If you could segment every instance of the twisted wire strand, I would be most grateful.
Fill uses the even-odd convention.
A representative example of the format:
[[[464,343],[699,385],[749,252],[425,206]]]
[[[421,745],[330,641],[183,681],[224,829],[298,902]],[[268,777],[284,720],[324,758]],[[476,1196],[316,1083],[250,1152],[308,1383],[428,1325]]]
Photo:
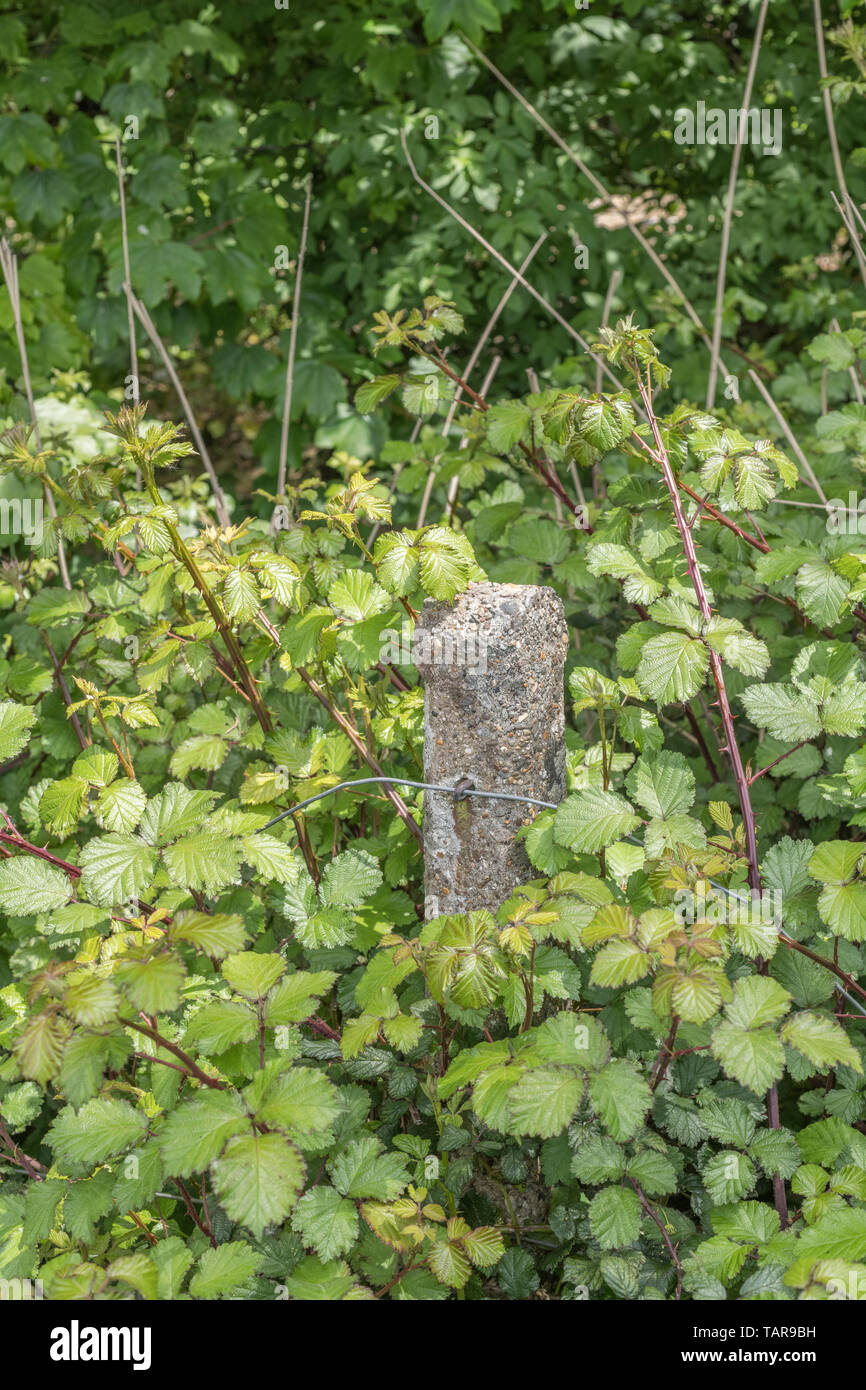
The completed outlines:
[[[475,789],[465,777],[458,780],[453,787],[397,777],[376,776],[345,781],[305,799],[271,819],[256,832],[264,831],[286,818],[296,814],[312,804],[345,790],[360,786],[376,784],[389,784],[452,795],[457,802],[470,797],[517,802],[554,810],[558,809],[558,804],[519,794]],[[729,898],[748,904],[750,899],[709,878],[711,886]],[[866,1019],[866,1009],[837,981],[835,988]],[[625,836],[626,840],[633,844],[641,844],[633,836]],[[790,941],[786,934],[780,930],[780,939]]]

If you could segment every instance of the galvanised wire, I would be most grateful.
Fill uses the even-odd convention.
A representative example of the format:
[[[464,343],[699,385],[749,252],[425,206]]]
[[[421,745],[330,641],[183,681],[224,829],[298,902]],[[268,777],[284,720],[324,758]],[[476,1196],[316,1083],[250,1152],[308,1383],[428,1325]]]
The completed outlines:
[[[378,776],[345,781],[303,800],[270,820],[256,832],[264,831],[286,818],[296,814],[312,804],[342,791],[365,785],[386,784],[444,793],[453,796],[456,801],[471,797],[508,801],[533,805],[552,810],[558,810],[558,804],[515,793],[483,791],[474,788],[468,778],[461,778],[452,787],[397,777]],[[750,900],[709,878],[710,885],[732,899],[748,904]],[[835,987],[862,1016],[866,1018],[866,1010],[837,982]],[[784,932],[780,932],[781,940],[788,942],[793,941]],[[634,844],[641,843],[631,836],[625,836],[626,840]]]

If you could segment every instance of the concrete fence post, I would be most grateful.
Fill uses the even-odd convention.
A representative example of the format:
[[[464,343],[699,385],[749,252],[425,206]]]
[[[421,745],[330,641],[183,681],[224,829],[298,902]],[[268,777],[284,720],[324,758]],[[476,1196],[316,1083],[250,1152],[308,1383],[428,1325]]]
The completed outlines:
[[[413,660],[425,683],[424,781],[453,786],[466,777],[476,789],[519,793],[558,804],[566,791],[563,672],[568,637],[562,601],[551,588],[484,582],[470,585],[453,603],[426,601],[413,634]],[[427,791],[424,798],[425,916],[497,907],[519,883],[535,876],[522,842],[515,839],[518,830],[539,812],[532,805],[470,797],[459,801],[447,794]]]

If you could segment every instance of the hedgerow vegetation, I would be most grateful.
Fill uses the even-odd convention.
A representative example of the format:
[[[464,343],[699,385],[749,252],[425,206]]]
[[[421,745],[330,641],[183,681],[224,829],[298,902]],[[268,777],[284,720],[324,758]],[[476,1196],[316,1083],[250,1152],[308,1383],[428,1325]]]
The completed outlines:
[[[858,508],[866,455],[862,119],[866,46],[855,3],[818,18],[765,4],[521,5],[510,0],[325,3],[315,13],[170,2],[149,7],[49,3],[0,15],[5,92],[0,124],[4,291],[0,291],[0,499],[4,529],[0,608],[0,1279],[40,1280],[48,1299],[532,1300],[798,1300],[866,1297],[866,530]],[[425,921],[423,792],[423,690],[411,661],[395,662],[388,635],[479,579],[553,587],[569,620],[567,798],[522,831],[533,877],[501,903]],[[751,105],[782,114],[778,154],[744,143],[730,184],[732,146],[676,142],[677,108],[740,107],[754,58]],[[393,780],[328,796],[289,816],[298,802],[364,775]]]

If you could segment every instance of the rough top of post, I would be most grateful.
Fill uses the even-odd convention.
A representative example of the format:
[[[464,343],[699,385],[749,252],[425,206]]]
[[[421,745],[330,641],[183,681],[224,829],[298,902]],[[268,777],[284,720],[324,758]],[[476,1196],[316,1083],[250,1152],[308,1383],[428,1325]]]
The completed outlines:
[[[549,632],[551,626],[560,629],[563,640],[568,641],[562,600],[550,586],[528,585],[483,581],[471,584],[451,602],[426,599],[415,629],[451,627],[463,629],[468,624],[483,624],[492,632],[503,632],[528,620],[534,624],[544,620]]]

